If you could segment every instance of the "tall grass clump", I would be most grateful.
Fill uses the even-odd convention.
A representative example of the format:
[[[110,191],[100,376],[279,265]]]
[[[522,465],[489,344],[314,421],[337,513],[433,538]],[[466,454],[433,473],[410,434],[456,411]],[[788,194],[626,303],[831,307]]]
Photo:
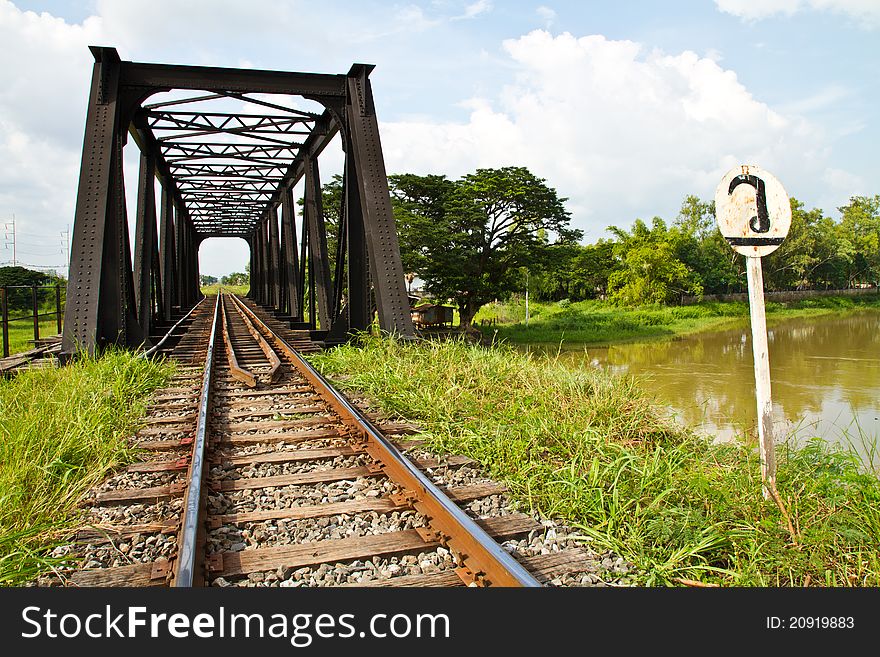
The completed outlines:
[[[47,556],[52,538],[75,518],[76,503],[83,493],[102,479],[115,467],[130,460],[132,452],[127,440],[143,415],[145,398],[170,377],[173,367],[170,363],[151,361],[123,351],[108,350],[99,359],[83,357],[64,367],[26,371],[10,379],[0,379],[0,585],[20,585],[51,567],[53,560]]]
[[[800,450],[785,444],[779,451],[778,485],[789,517],[761,496],[760,466],[753,448],[742,445],[715,445],[674,424],[631,378],[618,377],[586,365],[577,369],[554,361],[540,361],[501,345],[488,349],[461,342],[406,343],[366,336],[361,347],[344,346],[311,357],[316,366],[343,386],[366,394],[386,412],[419,422],[431,449],[468,455],[480,461],[494,477],[506,482],[512,497],[523,509],[562,519],[578,528],[595,549],[612,549],[636,565],[640,584],[662,585],[691,580],[726,585],[880,585],[880,483],[847,453],[835,452],[819,440]]]

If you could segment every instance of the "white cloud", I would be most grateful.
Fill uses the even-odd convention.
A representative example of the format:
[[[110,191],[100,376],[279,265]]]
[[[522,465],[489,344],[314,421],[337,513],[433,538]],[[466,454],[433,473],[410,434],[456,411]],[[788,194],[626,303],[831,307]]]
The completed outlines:
[[[92,61],[87,44],[118,45],[123,59],[191,64],[232,65],[252,62],[258,67],[305,70],[314,62],[313,70],[344,71],[353,60],[380,63],[373,80],[378,104],[393,95],[395,107],[408,107],[409,98],[437,92],[410,75],[456,77],[445,89],[494,89],[489,76],[507,82],[501,91],[470,91],[421,105],[405,120],[382,121],[381,132],[388,172],[443,173],[455,178],[478,167],[525,165],[567,197],[577,227],[589,229],[588,239],[599,238],[608,224],[628,225],[636,216],[673,216],[684,195],[694,192],[708,199],[722,173],[735,164],[751,160],[774,172],[799,198],[823,186],[837,194],[826,207],[840,206],[851,193],[863,193],[863,179],[830,164],[831,148],[840,131],[826,133],[800,117],[801,112],[835,107],[847,95],[835,86],[789,106],[771,108],[751,95],[732,70],[721,67],[719,54],[663,53],[631,41],[537,31],[504,42],[500,54],[495,43],[453,50],[447,37],[456,36],[450,17],[462,13],[462,3],[383,5],[376,16],[339,12],[325,29],[295,31],[318,15],[312,4],[299,5],[295,21],[286,7],[264,0],[246,4],[162,0],[97,3],[99,15],[74,26],[54,16],[22,11],[6,0],[0,0],[0,40],[4,45],[4,66],[0,68],[0,222],[15,212],[18,229],[54,238],[72,222]],[[216,274],[244,267],[219,253],[225,250],[206,246],[205,271]],[[322,176],[327,179],[342,166],[338,147],[322,156]],[[466,120],[445,119],[467,93],[480,95],[457,106],[466,110]],[[473,17],[492,8],[489,3],[470,3]],[[450,48],[441,66],[435,62],[438,43]],[[136,169],[136,152],[127,148],[127,170]],[[379,38],[393,30],[395,38]]]
[[[557,15],[555,10],[544,5],[537,7],[536,12],[542,20],[545,27],[549,29],[553,24],[555,20]]]
[[[783,111],[799,114],[811,112],[828,108],[843,103],[852,96],[852,91],[844,86],[836,83],[822,88],[809,96],[787,102],[783,107]]]
[[[687,51],[675,55],[646,50],[638,42],[609,40],[599,34],[578,38],[566,33],[554,37],[538,29],[522,37],[504,42],[504,49],[513,62],[516,78],[494,103],[480,98],[470,102],[471,115],[468,123],[386,123],[381,126],[388,171],[446,173],[454,177],[480,166],[525,165],[568,197],[575,225],[588,230],[588,239],[598,238],[608,224],[627,225],[646,207],[670,220],[685,195],[692,192],[708,199],[724,171],[741,162],[756,162],[792,183],[810,176],[822,178],[829,147],[821,130],[795,115],[782,115],[753,97],[731,70],[722,69],[716,61]],[[834,180],[845,181],[841,171]]]
[[[779,14],[792,15],[798,12],[807,10],[824,11],[845,15],[857,21],[862,27],[870,29],[880,26],[880,3],[876,0],[715,0],[718,9],[747,20],[761,20]]]
[[[462,15],[453,17],[453,20],[464,19],[471,19],[483,14],[491,11],[493,7],[491,0],[477,0],[477,1],[466,6]]]
[[[0,221],[7,221],[15,213],[17,238],[24,242],[46,244],[47,248],[32,247],[33,255],[19,254],[19,261],[35,265],[65,265],[60,249],[53,255],[49,246],[59,245],[59,233],[72,223],[82,144],[84,120],[92,58],[86,45],[103,41],[102,22],[98,19],[88,19],[81,25],[71,25],[46,13],[23,12],[5,0],[0,0],[0,40],[4,45],[4,64],[0,69]],[[0,253],[0,260],[7,260],[5,251]]]
[[[865,181],[862,177],[840,169],[829,167],[823,172],[823,181],[828,186],[833,198],[846,198],[857,195],[868,195],[869,191]]]
[[[190,0],[183,2],[172,0],[96,0],[96,10],[114,44],[124,44],[126,51],[133,52],[178,43],[204,42],[204,36],[223,40],[230,45],[240,41],[242,36],[260,32],[267,39],[274,39],[284,34],[296,20],[294,14],[295,5],[267,0],[250,0],[246,3],[211,0]],[[296,38],[308,38],[313,31],[299,29]],[[288,31],[286,37],[292,38]]]

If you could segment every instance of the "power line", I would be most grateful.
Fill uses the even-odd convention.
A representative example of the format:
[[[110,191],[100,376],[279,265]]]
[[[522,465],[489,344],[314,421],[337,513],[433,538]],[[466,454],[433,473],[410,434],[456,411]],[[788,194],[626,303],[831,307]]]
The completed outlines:
[[[14,262],[8,260],[0,262],[0,267],[5,266],[16,266],[34,269],[36,270],[45,269],[51,269],[55,270],[60,269],[68,269],[68,264],[48,265],[40,265],[29,263],[25,263],[18,261]]]

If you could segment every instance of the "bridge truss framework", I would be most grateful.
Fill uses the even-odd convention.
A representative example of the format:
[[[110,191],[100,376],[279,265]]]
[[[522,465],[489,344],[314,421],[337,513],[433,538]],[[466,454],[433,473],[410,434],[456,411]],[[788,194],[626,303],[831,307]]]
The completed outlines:
[[[375,308],[381,330],[407,336],[414,334],[369,76],[373,66],[357,63],[344,75],[123,62],[112,47],[91,47],[94,58],[74,225],[61,353],[69,356],[80,350],[93,353],[109,343],[132,347],[151,343],[153,335],[200,300],[198,256],[199,243],[210,237],[239,237],[250,245],[250,297],[296,327],[317,330],[329,342],[340,342],[371,324]],[[338,133],[344,154],[341,202],[330,234],[322,202],[319,156]],[[130,136],[140,151],[133,261],[131,255],[123,167],[123,148]],[[293,188],[302,180],[304,189],[301,217],[297,222]],[[296,97],[316,101],[324,108],[320,113],[297,108]],[[242,111],[210,111],[219,102],[246,108]],[[145,104],[152,95],[172,91],[171,98]],[[336,238],[335,259],[328,254],[328,233]],[[155,181],[162,187],[157,201]]]

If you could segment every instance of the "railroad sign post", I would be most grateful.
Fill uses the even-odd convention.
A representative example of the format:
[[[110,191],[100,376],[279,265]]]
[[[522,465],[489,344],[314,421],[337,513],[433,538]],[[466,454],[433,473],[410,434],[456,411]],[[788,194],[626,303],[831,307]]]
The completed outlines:
[[[732,169],[724,175],[715,192],[716,218],[720,232],[736,252],[747,257],[747,277],[751,324],[763,492],[765,499],[771,499],[771,490],[775,493],[776,466],[773,437],[771,388],[761,258],[778,248],[788,233],[791,222],[791,210],[788,197],[780,182],[771,174],[754,165],[742,165]]]

